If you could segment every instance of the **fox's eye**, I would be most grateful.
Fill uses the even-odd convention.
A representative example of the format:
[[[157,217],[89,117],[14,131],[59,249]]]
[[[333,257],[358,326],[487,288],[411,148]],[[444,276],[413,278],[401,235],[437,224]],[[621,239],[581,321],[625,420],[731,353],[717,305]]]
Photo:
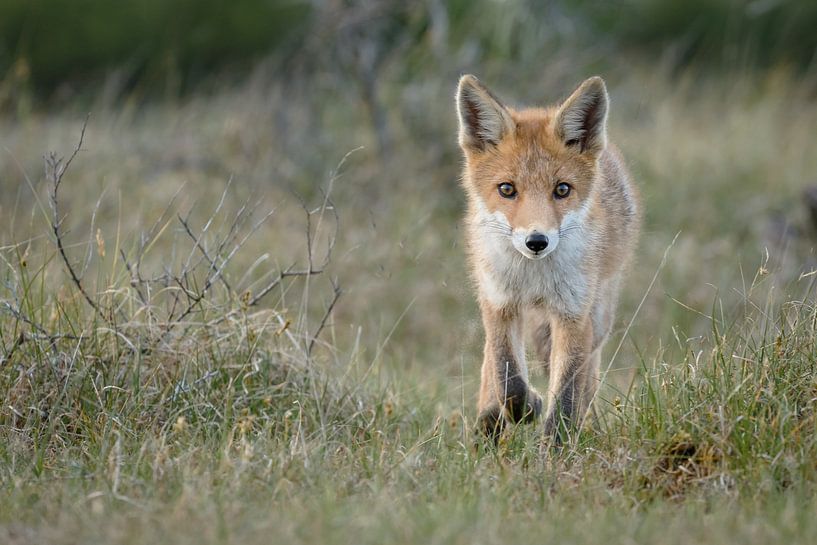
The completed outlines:
[[[506,182],[498,185],[498,190],[501,196],[507,198],[512,198],[516,196],[517,192],[513,184],[508,182]]]
[[[555,197],[561,199],[567,197],[570,193],[572,187],[568,184],[563,182],[558,184],[555,188],[554,193]]]

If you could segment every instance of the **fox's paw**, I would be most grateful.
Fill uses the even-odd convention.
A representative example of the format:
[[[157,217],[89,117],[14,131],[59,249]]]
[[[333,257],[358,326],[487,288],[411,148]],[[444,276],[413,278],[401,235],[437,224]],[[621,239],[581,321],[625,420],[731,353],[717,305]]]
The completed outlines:
[[[558,448],[569,442],[575,436],[578,429],[577,423],[569,416],[564,414],[559,411],[553,411],[545,418],[542,438],[549,448]]]
[[[507,422],[514,423],[527,423],[535,421],[542,414],[543,398],[533,389],[529,387],[523,395],[507,396],[504,409],[498,404],[492,404],[482,409],[479,413],[477,421],[477,431],[496,442],[504,429]]]
[[[488,407],[480,411],[477,420],[477,432],[497,443],[504,428],[505,424],[499,404]]]
[[[506,401],[506,412],[508,419],[515,423],[522,422],[526,423],[535,421],[542,414],[543,401],[541,395],[532,388],[528,388],[524,396],[519,395],[511,397],[510,395]]]

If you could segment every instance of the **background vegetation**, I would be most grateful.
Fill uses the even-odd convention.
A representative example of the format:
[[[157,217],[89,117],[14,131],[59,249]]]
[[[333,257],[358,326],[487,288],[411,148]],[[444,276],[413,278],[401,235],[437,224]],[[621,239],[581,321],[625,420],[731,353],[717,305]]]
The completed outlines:
[[[808,1],[586,2],[445,1],[411,2],[63,2],[55,0],[0,4],[0,542],[15,543],[267,542],[490,543],[497,541],[715,543],[814,543],[817,477],[813,199],[817,168],[814,9]],[[563,449],[540,453],[536,428],[515,428],[496,449],[472,435],[482,331],[463,259],[453,88],[463,72],[475,73],[511,104],[556,102],[589,74],[602,73],[612,94],[610,138],[622,148],[645,198],[646,225],[605,358],[606,380],[596,404],[598,419]]]

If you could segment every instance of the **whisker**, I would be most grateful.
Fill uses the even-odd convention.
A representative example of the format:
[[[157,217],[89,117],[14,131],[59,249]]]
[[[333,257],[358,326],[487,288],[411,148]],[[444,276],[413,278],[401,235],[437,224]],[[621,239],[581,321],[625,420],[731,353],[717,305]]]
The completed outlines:
[[[484,226],[488,226],[501,227],[506,229],[510,229],[510,226],[507,225],[499,222],[480,222],[479,225]]]
[[[497,226],[493,225],[486,225],[481,227],[481,231],[486,232],[490,232],[502,234],[510,236],[512,234],[512,230],[506,227]]]
[[[570,223],[562,226],[561,229],[565,230],[576,229],[582,229],[583,225],[579,223]]]
[[[559,233],[560,237],[571,233],[575,231],[583,231],[583,226],[579,224],[573,224],[559,229]]]

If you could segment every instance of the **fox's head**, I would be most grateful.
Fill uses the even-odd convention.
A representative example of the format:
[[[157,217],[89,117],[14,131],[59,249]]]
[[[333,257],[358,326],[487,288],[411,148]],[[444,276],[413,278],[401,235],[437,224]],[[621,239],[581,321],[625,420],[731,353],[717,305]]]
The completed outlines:
[[[465,155],[465,170],[463,182],[472,204],[478,210],[476,220],[483,231],[508,239],[519,252],[529,259],[539,259],[551,254],[570,231],[580,229],[585,216],[589,213],[589,200],[598,172],[598,159],[606,144],[606,125],[608,98],[604,81],[598,77],[587,79],[561,104],[550,108],[514,110],[505,106],[473,76],[465,75],[459,81],[456,100],[459,119],[459,143]]]

